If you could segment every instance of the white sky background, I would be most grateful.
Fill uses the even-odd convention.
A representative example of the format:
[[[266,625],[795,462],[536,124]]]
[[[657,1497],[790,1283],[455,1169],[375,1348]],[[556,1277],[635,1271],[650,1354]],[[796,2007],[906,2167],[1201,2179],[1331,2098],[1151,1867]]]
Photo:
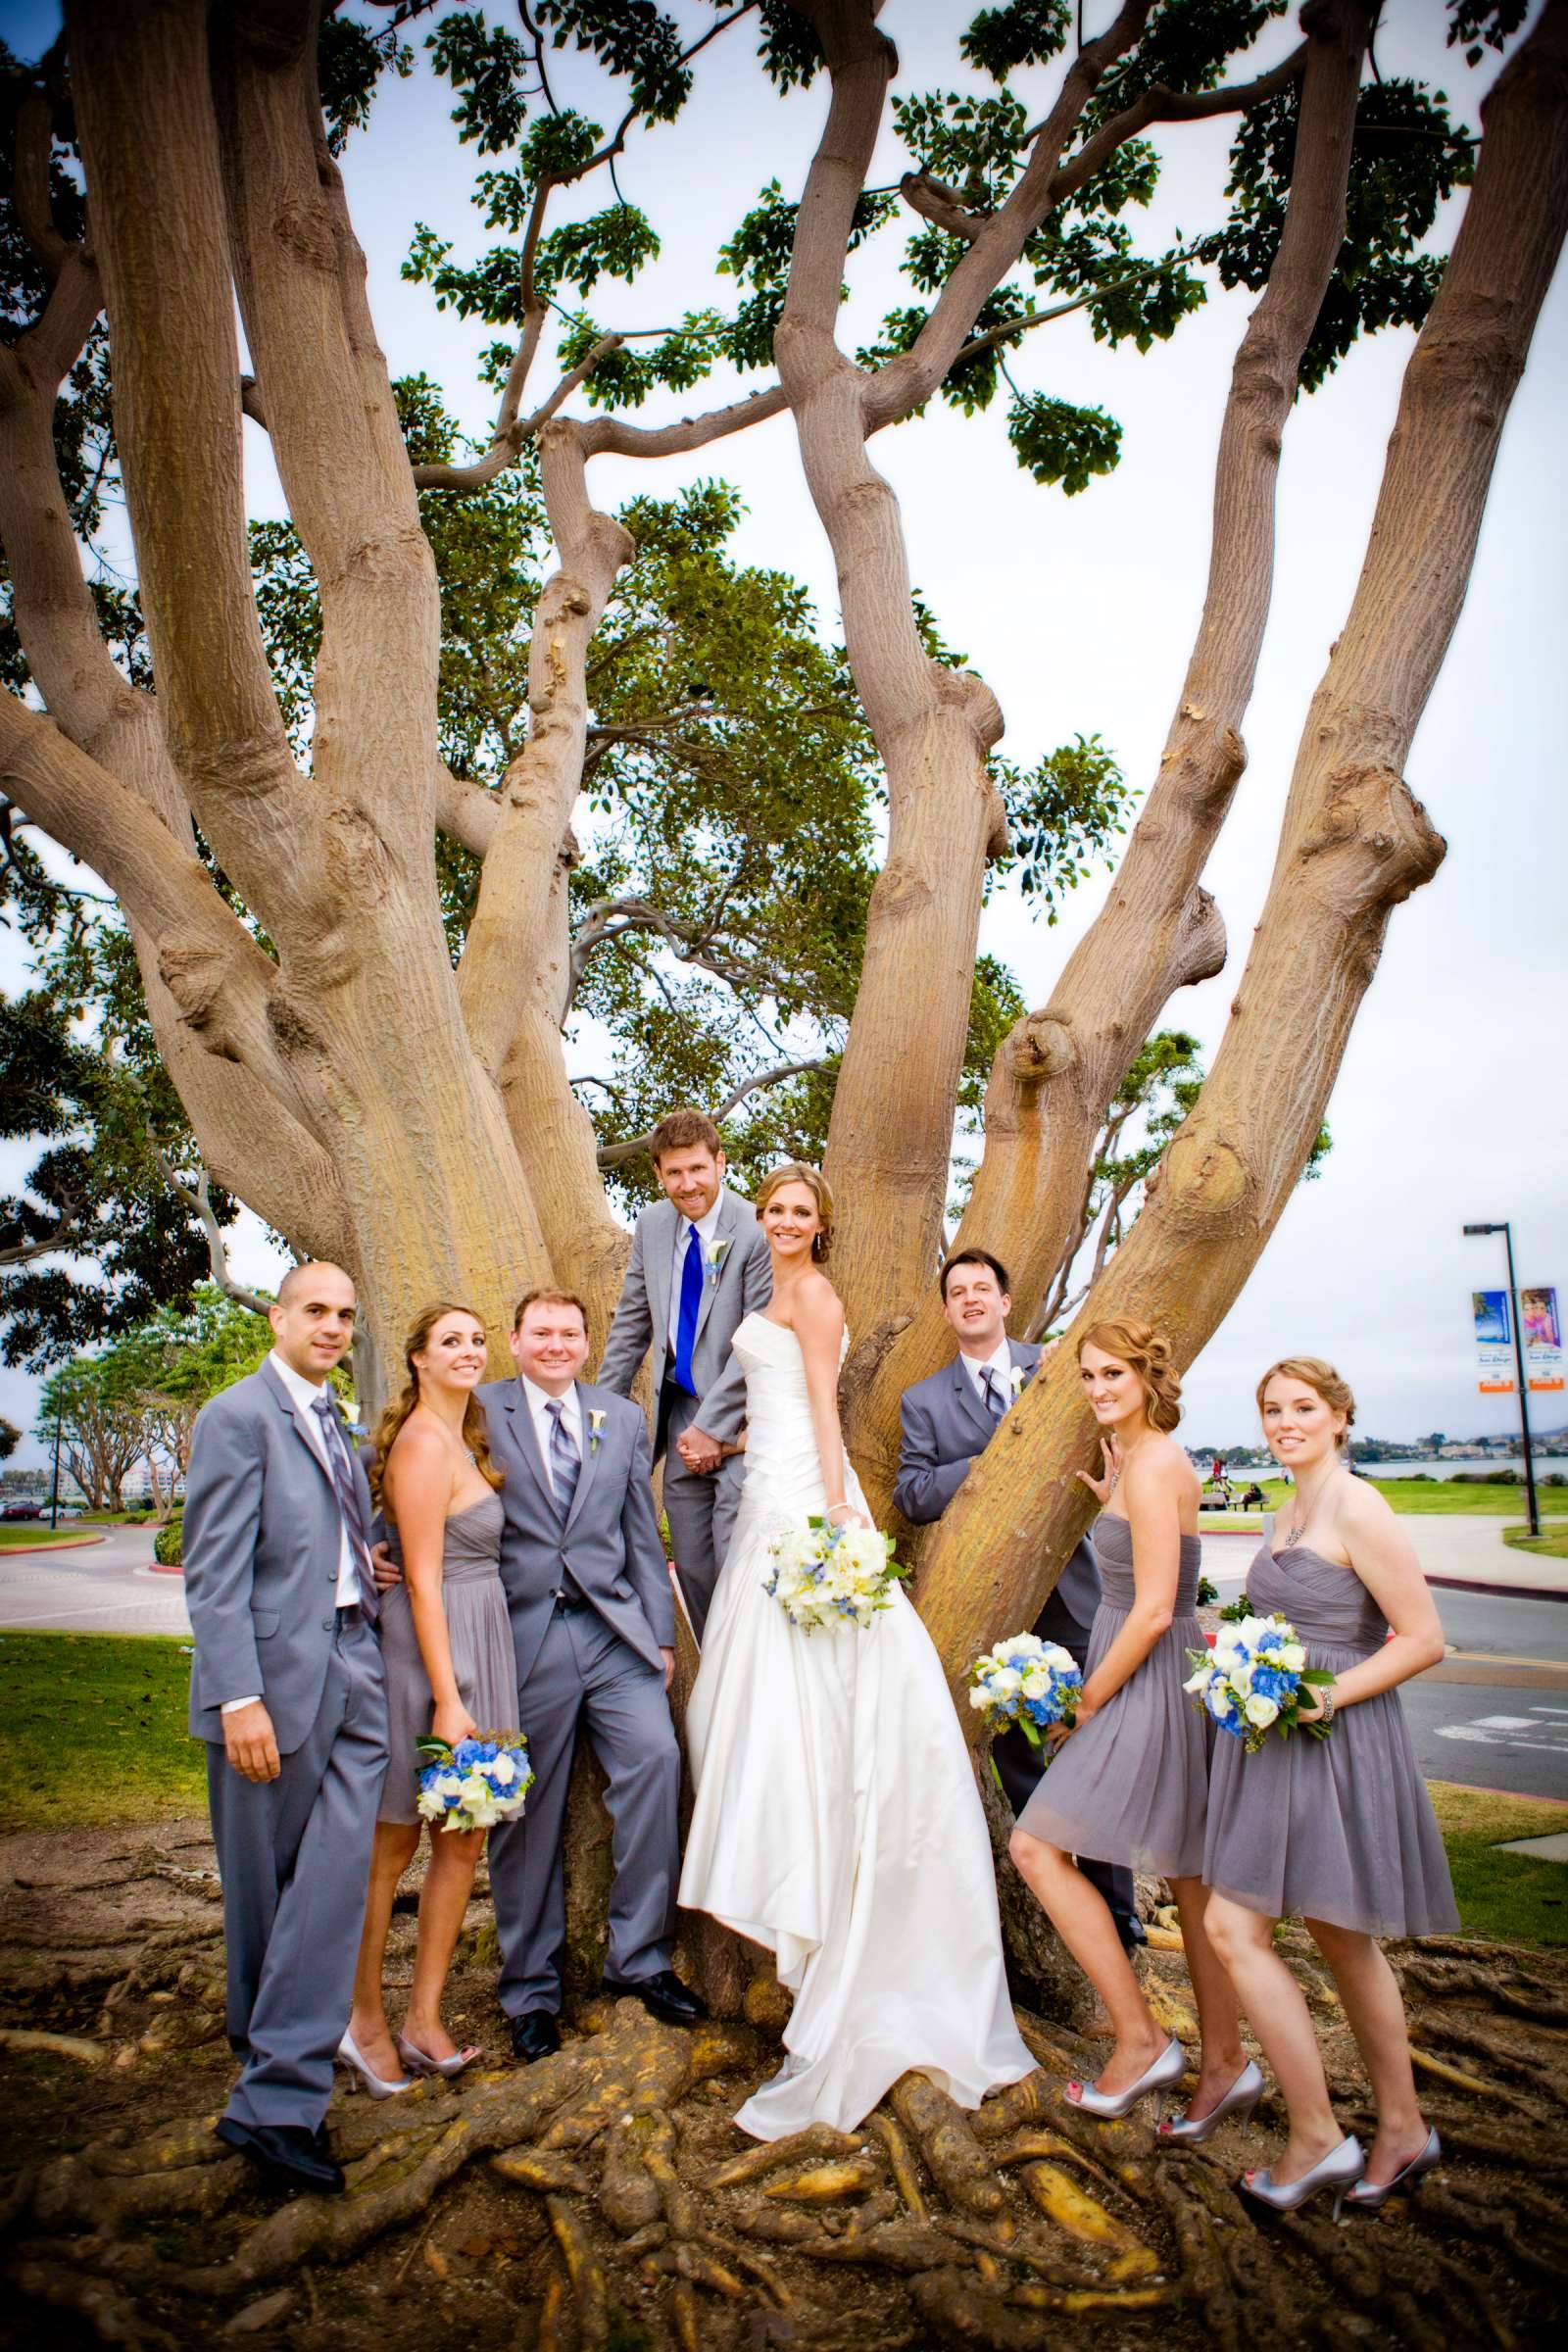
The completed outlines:
[[[1568,330],[1568,271],[1558,271],[1504,435],[1467,604],[1406,770],[1450,848],[1437,879],[1395,912],[1382,964],[1358,1018],[1329,1112],[1335,1147],[1318,1181],[1298,1191],[1241,1298],[1187,1379],[1189,1441],[1250,1439],[1256,1374],[1273,1355],[1304,1348],[1333,1358],[1356,1387],[1363,1432],[1477,1434],[1517,1425],[1514,1402],[1476,1395],[1468,1293],[1503,1281],[1500,1242],[1460,1239],[1462,1221],[1512,1217],[1520,1283],[1568,1283],[1568,1117],[1564,1098],[1563,527],[1568,458],[1560,422]],[[1252,298],[1212,290],[1207,308],[1146,357],[1097,346],[1080,316],[1025,337],[1012,368],[1021,384],[1108,409],[1124,426],[1120,468],[1071,501],[1021,474],[1005,443],[1004,404],[970,420],[941,407],[876,439],[871,454],[900,493],[915,583],[1002,701],[1007,753],[1027,763],[1077,731],[1102,733],[1141,793],[1154,774],[1201,607],[1214,453],[1232,358]],[[1192,1030],[1212,1056],[1269,880],[1280,814],[1304,710],[1353,593],[1411,335],[1400,329],[1365,342],[1291,419],[1284,447],[1274,611],[1246,733],[1250,763],[1207,872],[1232,941],[1226,973],[1172,1000],[1166,1021]],[[827,99],[823,83],[781,101],[760,74],[742,26],[705,52],[693,100],[676,125],[634,134],[619,179],[663,239],[662,258],[632,289],[602,281],[589,307],[608,326],[667,325],[690,307],[734,301],[734,281],[712,277],[712,254],[772,175],[798,195]],[[471,258],[495,239],[467,201],[475,158],[458,147],[422,57],[412,81],[384,80],[368,133],[353,140],[344,166],[379,331],[393,373],[425,368],[466,427],[483,438],[494,407],[472,361],[496,330],[456,320],[397,274],[416,218]],[[833,563],[801,478],[790,420],[778,418],[677,462],[596,461],[590,484],[601,506],[716,473],[739,485],[749,506],[735,554],[798,575],[836,624]],[[1154,207],[1131,218],[1141,251],[1217,220],[1233,122],[1157,132],[1167,164]],[[1050,930],[1005,890],[989,908],[980,944],[1008,961],[1038,1004],[1104,896],[1100,872]],[[1446,89],[1471,122],[1496,62],[1472,74],[1444,43],[1440,0],[1390,0],[1377,56],[1384,74],[1414,74]],[[881,21],[901,51],[898,90],[991,85],[956,67],[956,38],[978,0],[889,0]],[[865,342],[888,306],[913,300],[891,231],[853,264],[842,344]],[[553,60],[556,96],[609,123],[620,111],[601,77],[573,59]],[[50,35],[52,7],[0,0],[5,35],[25,56]],[[254,513],[283,513],[264,435],[246,426]],[[704,409],[739,386],[720,376],[678,400],[662,394],[639,414],[646,422]],[[0,1412],[29,1424],[34,1383],[0,1372]],[[239,1270],[276,1279],[262,1234],[250,1219]],[[1270,28],[1256,60],[1266,68],[1298,38],[1289,19]],[[599,209],[612,195],[596,181],[552,220]],[[906,161],[888,136],[872,183],[895,180]],[[1539,1397],[1538,1423],[1568,1422],[1561,1399]],[[0,973],[20,978],[14,943],[0,941]],[[9,1152],[0,1182],[15,1183],[26,1155]],[[689,3],[678,13],[700,30],[709,14]]]

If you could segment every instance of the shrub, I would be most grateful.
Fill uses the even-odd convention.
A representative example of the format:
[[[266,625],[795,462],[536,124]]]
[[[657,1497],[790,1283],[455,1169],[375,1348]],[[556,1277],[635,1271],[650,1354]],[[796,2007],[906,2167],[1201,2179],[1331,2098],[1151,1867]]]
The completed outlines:
[[[182,1565],[182,1510],[176,1509],[155,1537],[154,1557],[158,1563],[167,1567],[176,1567]]]

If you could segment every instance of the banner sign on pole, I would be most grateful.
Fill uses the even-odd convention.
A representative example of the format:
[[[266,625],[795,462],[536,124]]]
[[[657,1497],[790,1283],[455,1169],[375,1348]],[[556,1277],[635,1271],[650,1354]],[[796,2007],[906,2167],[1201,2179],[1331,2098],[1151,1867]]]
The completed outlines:
[[[1510,1395],[1517,1391],[1512,1345],[1509,1298],[1506,1289],[1473,1292],[1473,1312],[1480,1372],[1478,1387],[1482,1394]]]
[[[1528,1386],[1531,1392],[1563,1391],[1565,1384],[1561,1326],[1556,1290],[1548,1287],[1522,1290],[1519,1298]]]

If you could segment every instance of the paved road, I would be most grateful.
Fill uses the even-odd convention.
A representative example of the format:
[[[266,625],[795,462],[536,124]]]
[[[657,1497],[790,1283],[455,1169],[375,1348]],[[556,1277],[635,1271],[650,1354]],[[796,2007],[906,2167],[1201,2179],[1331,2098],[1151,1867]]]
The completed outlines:
[[[1421,1767],[1426,1776],[1532,1795],[1568,1799],[1568,1602],[1511,1598],[1482,1589],[1434,1592],[1452,1655],[1402,1692]],[[0,1557],[0,1628],[189,1635],[181,1579],[151,1569],[152,1534],[143,1529],[115,1529],[103,1544],[79,1550]],[[1414,1523],[1424,1561],[1433,1573],[1475,1571],[1496,1548],[1510,1564],[1525,1556],[1504,1551],[1491,1525],[1456,1519]],[[1205,1532],[1203,1565],[1227,1600],[1240,1591],[1258,1539]],[[1437,1545],[1430,1540],[1438,1529],[1470,1532]]]
[[[1400,1693],[1424,1776],[1526,1795],[1568,1800],[1568,1605],[1559,1599],[1512,1598],[1481,1588],[1474,1591],[1433,1589],[1451,1655]],[[1203,1566],[1227,1600],[1240,1591],[1257,1543],[1255,1538],[1204,1534]],[[1440,1574],[1427,1540],[1434,1528],[1474,1528],[1473,1521],[1412,1521],[1425,1565]],[[1449,1548],[1454,1566],[1468,1563],[1471,1553],[1456,1544]]]
[[[143,1633],[189,1636],[189,1625],[181,1577],[156,1571],[152,1565],[152,1530],[120,1526],[106,1531],[103,1543],[69,1550],[38,1552],[22,1551],[0,1555],[0,1629]]]

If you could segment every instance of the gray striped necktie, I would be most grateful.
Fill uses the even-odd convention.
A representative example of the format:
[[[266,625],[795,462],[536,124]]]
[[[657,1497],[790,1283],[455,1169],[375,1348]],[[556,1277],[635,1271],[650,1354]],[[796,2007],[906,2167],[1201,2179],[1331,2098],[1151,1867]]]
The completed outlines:
[[[1006,1406],[992,1367],[988,1365],[982,1368],[980,1376],[985,1395],[985,1399],[993,1418],[998,1421],[1004,1416]]]
[[[348,1450],[328,1397],[324,1392],[314,1398],[312,1410],[319,1417],[327,1461],[355,1565],[362,1610],[372,1622],[378,1615],[379,1601],[368,1558],[368,1532]]]
[[[551,1424],[549,1451],[551,1478],[558,1509],[564,1523],[568,1517],[581,1469],[581,1457],[564,1421],[564,1403],[563,1399],[550,1399],[546,1407]]]

